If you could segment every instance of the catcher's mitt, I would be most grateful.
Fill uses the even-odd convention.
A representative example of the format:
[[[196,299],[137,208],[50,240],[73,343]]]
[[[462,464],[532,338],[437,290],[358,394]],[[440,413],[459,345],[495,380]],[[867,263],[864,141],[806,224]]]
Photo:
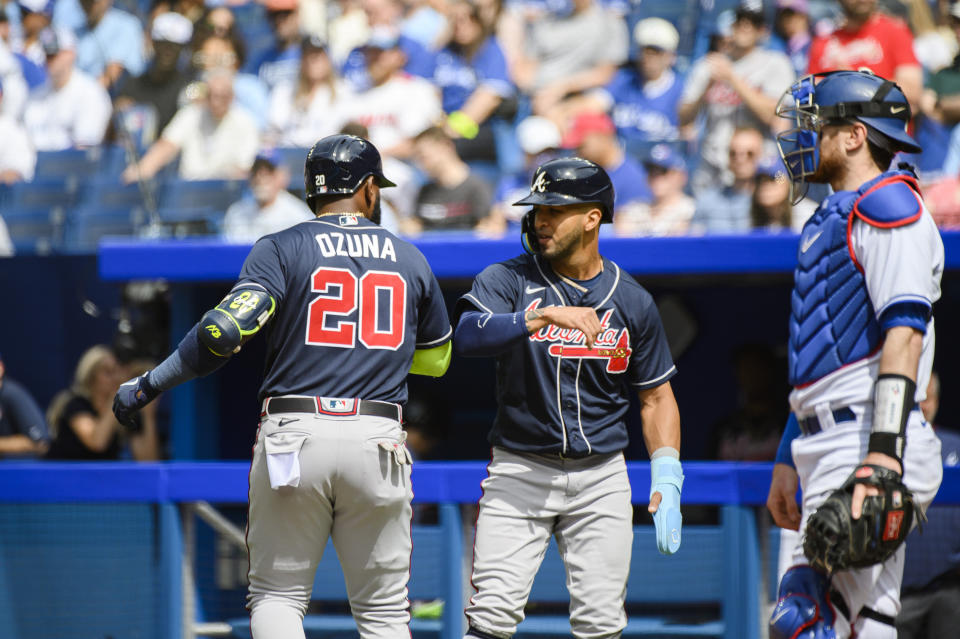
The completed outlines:
[[[915,511],[920,522],[924,513],[915,507],[912,494],[902,482],[898,473],[877,465],[860,465],[838,490],[834,491],[808,520],[803,541],[804,553],[812,566],[830,574],[842,570],[867,567],[883,562],[893,554],[904,540],[911,528]],[[852,495],[856,484],[875,486],[883,492],[879,495],[865,497],[860,518],[854,521],[851,512]]]

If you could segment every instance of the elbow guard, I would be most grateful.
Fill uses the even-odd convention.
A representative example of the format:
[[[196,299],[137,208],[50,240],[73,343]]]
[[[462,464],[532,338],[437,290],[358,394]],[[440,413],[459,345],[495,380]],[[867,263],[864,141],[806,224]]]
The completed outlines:
[[[221,357],[225,357],[239,351],[242,345],[260,330],[275,312],[275,300],[264,290],[254,285],[246,284],[233,290],[213,309],[204,314],[198,326],[198,339],[213,353]]]

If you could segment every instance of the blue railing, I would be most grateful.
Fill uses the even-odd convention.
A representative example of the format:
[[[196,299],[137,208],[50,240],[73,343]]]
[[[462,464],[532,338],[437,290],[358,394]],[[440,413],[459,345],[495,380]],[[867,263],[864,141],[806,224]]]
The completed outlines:
[[[115,463],[15,463],[0,465],[0,635],[11,638],[57,636],[36,633],[37,619],[24,619],[24,604],[35,600],[56,613],[41,621],[48,628],[57,618],[76,630],[87,627],[104,635],[104,628],[118,628],[116,636],[125,636],[122,623],[109,617],[124,607],[96,606],[96,597],[141,602],[143,607],[128,622],[127,629],[146,627],[138,636],[170,639],[191,636],[189,629],[198,619],[184,619],[184,546],[194,542],[184,535],[180,503],[203,501],[239,505],[247,501],[247,462],[139,464]],[[760,637],[763,568],[754,508],[765,503],[771,470],[770,464],[686,462],[683,503],[720,505],[720,528],[711,533],[723,563],[708,575],[700,568],[701,578],[722,580],[721,626],[724,638],[750,639]],[[462,637],[462,522],[457,504],[477,502],[486,469],[484,462],[422,462],[413,467],[415,502],[441,505],[436,552],[444,554],[443,598],[447,603],[439,626],[442,639]],[[634,503],[644,504],[649,490],[649,464],[628,463]],[[644,543],[637,552],[649,554],[648,569],[680,579],[671,569],[683,563],[682,553],[672,558],[657,557],[652,543]],[[937,502],[960,503],[960,468],[947,468]],[[101,564],[109,564],[110,578],[99,581],[88,575],[90,553],[99,554]],[[150,570],[150,575],[131,574],[126,577],[135,584],[129,592],[109,581],[121,573]],[[638,575],[630,587],[651,588],[646,575]],[[105,616],[103,620],[91,619],[91,608]],[[45,572],[37,558],[49,564]],[[697,527],[690,527],[695,540]]]

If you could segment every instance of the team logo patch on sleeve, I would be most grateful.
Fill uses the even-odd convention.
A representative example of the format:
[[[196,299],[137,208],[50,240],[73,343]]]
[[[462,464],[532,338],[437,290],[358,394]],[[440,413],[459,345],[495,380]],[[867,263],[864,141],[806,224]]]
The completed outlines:
[[[552,325],[547,326],[528,338],[536,342],[550,342],[548,352],[551,356],[569,359],[595,359],[606,360],[606,371],[610,373],[622,373],[627,370],[632,350],[629,345],[629,333],[627,328],[618,329],[610,327],[610,321],[613,311],[608,309],[601,319],[601,330],[593,347],[586,348],[582,331],[571,329],[562,329]],[[539,304],[539,299],[528,306],[527,311],[534,310]]]

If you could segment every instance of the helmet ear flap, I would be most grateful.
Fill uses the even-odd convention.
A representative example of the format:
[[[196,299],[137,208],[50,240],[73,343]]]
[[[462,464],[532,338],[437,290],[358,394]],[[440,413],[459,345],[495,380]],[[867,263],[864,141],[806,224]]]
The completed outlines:
[[[535,214],[533,208],[523,215],[521,222],[521,243],[525,251],[529,254],[533,255],[539,253],[539,244],[535,230]]]

